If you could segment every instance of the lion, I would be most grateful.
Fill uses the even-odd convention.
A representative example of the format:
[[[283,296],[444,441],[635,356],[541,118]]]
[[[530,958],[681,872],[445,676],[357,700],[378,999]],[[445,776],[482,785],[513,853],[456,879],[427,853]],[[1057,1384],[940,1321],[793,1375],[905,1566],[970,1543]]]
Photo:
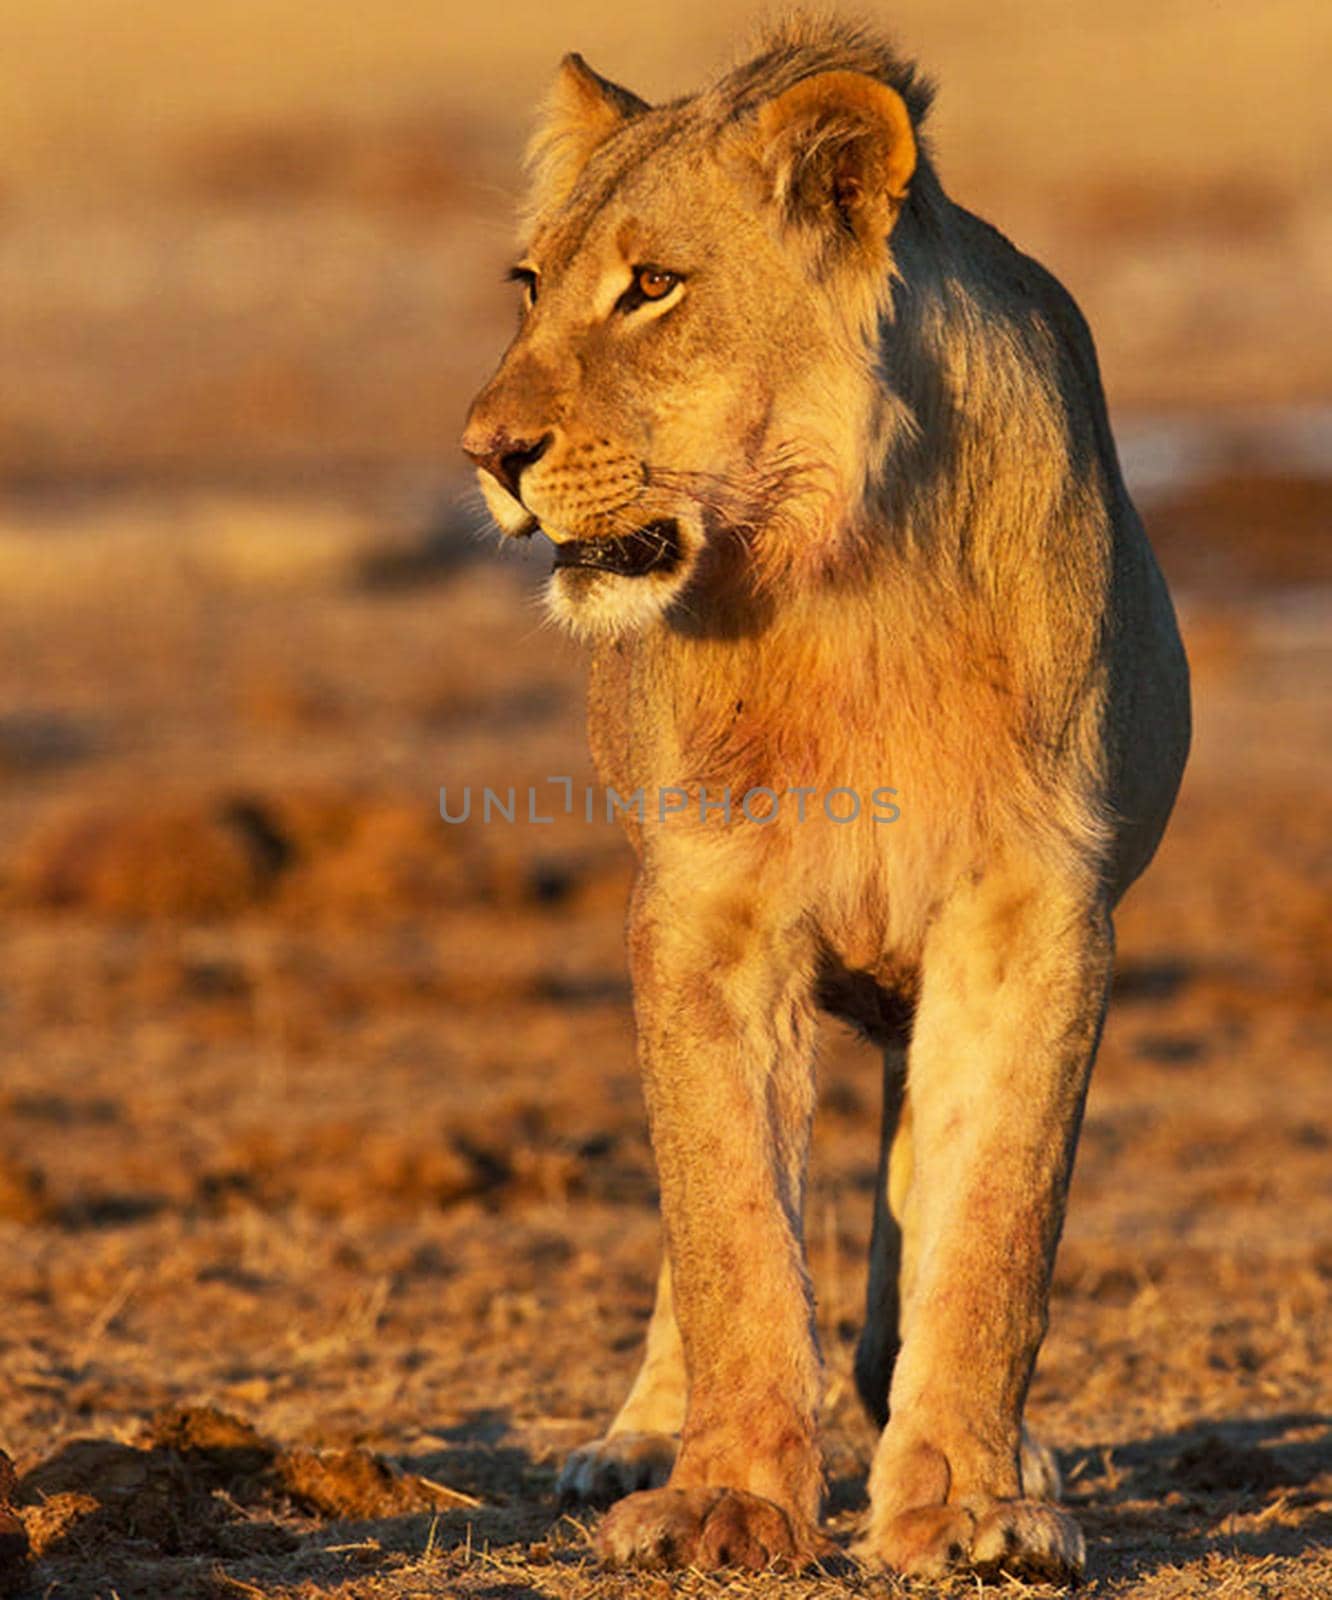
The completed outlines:
[[[1153,855],[1176,797],[1191,735],[1187,668],[1169,596],[1120,473],[1089,329],[1051,274],[945,194],[920,133],[932,93],[914,66],[868,32],[836,22],[795,20],[769,34],[756,55],[695,95],[655,107],[568,55],[534,140],[518,333],[469,412],[463,444],[503,533],[553,542],[549,610],[590,645],[589,736],[603,784],[640,802],[625,815],[638,863],[627,934],[640,1062],[660,1187],[666,1253],[641,1372],[606,1435],[573,1453],[560,1480],[566,1498],[606,1504],[596,1546],[609,1565],[794,1566],[821,1552],[820,1361],[801,1225],[820,1009],[850,1022],[883,1049],[884,1119],[857,1390],[879,1428],[859,1558],[900,1573],[995,1572],[1072,1581],[1084,1566],[1084,1539],[1057,1498],[1055,1463],[1022,1426],[1088,1082],[1112,979],[1112,909]],[[894,794],[893,826],[867,797]]]

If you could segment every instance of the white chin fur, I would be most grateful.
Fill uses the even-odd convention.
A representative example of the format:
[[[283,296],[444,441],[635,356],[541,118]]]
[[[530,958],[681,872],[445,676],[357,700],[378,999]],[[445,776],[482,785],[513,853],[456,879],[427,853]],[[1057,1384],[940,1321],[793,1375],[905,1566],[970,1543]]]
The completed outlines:
[[[663,615],[684,585],[675,577],[625,577],[610,573],[570,570],[553,573],[544,590],[545,606],[550,617],[578,638],[593,642],[639,631]]]

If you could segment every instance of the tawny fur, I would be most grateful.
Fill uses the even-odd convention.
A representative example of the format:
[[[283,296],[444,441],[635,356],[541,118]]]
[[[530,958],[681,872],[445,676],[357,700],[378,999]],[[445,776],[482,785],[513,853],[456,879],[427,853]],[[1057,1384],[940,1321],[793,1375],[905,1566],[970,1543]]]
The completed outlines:
[[[819,1004],[857,1022],[886,1049],[884,1150],[859,1381],[868,1408],[886,1425],[874,1465],[864,1555],[902,1570],[935,1572],[954,1560],[1043,1576],[1076,1573],[1082,1544],[1071,1518],[1045,1503],[1051,1464],[1023,1439],[1022,1415],[1112,961],[1111,909],[1157,847],[1189,744],[1187,673],[1166,591],[1119,473],[1090,337],[1074,303],[1046,271],[944,195],[919,132],[930,97],[915,70],[878,41],[840,24],[794,22],[750,60],[697,96],[654,109],[569,59],[537,137],[524,257],[537,293],[497,374],[473,405],[466,445],[480,457],[544,441],[512,493],[482,474],[500,526],[561,541],[611,538],[671,518],[684,554],[675,570],[631,577],[564,569],[551,578],[551,610],[593,645],[589,729],[601,776],[620,793],[645,792],[629,938],[642,1068],[660,1176],[668,1258],[643,1372],[609,1435],[571,1460],[565,1490],[592,1498],[640,1489],[607,1518],[601,1548],[613,1560],[798,1558],[817,1547],[819,1368],[800,1228]],[[767,822],[700,812],[699,801],[758,790],[871,791],[897,790],[899,822],[800,820],[785,799]],[[623,300],[641,264],[680,276],[659,308]],[[657,821],[655,796],[683,790],[689,808]]]

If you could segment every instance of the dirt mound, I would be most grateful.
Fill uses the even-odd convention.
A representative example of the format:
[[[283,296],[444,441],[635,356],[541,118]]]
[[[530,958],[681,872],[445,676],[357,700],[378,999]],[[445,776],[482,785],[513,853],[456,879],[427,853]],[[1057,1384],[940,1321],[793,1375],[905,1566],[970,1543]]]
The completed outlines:
[[[213,795],[200,799],[118,806],[83,807],[54,816],[32,834],[14,860],[9,891],[20,906],[79,909],[128,918],[208,918],[238,913],[265,897],[288,862],[289,848],[264,807],[252,798]]]
[[[280,1448],[239,1418],[211,1407],[171,1407],[157,1413],[139,1444],[129,1445],[103,1439],[73,1440],[15,1483],[6,1458],[0,1466],[0,1580],[30,1553],[38,1558],[67,1545],[81,1551],[144,1540],[166,1555],[254,1555],[279,1553],[298,1544],[298,1537],[275,1518],[293,1512],[330,1520],[364,1520],[475,1503],[443,1486],[402,1471],[367,1450],[351,1448],[322,1452],[303,1447]],[[9,1469],[8,1500],[3,1474]]]
[[[57,1547],[73,1549],[143,1540],[170,1556],[218,1553],[254,1553],[290,1548],[294,1537],[287,1531],[243,1515],[241,1508],[263,1504],[263,1477],[246,1451],[238,1463],[208,1452],[151,1443],[138,1447],[101,1439],[73,1440],[25,1476],[21,1486],[24,1522],[37,1557]]]

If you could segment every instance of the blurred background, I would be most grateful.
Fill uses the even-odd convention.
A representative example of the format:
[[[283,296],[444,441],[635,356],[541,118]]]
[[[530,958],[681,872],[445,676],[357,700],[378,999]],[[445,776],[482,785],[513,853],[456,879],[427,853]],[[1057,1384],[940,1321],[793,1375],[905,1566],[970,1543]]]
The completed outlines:
[[[686,0],[647,15],[587,0],[510,0],[498,22],[483,7],[388,0],[371,10],[350,0],[208,0],[188,8],[163,0],[4,0],[0,91],[0,325],[7,377],[0,416],[0,463],[12,483],[251,474],[266,481],[317,471],[415,470],[436,481],[453,469],[461,405],[510,325],[510,294],[496,279],[507,258],[520,149],[534,102],[570,44],[651,99],[681,94],[726,61],[754,27],[758,6]],[[1162,0],[903,3],[874,13],[941,81],[933,128],[943,174],[955,197],[991,218],[1071,282],[1098,335],[1112,398],[1119,415],[1319,404],[1332,392],[1328,316],[1331,27],[1312,0]]]
[[[689,91],[742,48],[758,8],[699,0],[646,9],[597,1],[0,0],[0,1277],[0,1428],[38,1568],[65,1593],[207,1593],[221,1562],[255,1593],[339,1587],[353,1556],[383,1582],[485,1587],[471,1549],[545,1534],[559,1452],[595,1431],[627,1382],[650,1293],[657,1236],[620,938],[629,862],[612,828],[444,827],[438,788],[586,777],[579,654],[539,622],[542,555],[495,548],[456,450],[464,410],[513,328],[513,215],[530,112],[568,48],[650,99]],[[1332,12],[1317,0],[907,0],[863,9],[939,79],[933,142],[948,190],[1054,269],[1090,319],[1129,478],[1174,588],[1196,677],[1197,747],[1167,846],[1120,916],[1121,964],[1034,1403],[1073,1467],[1104,1593],[1200,1594],[1244,1559],[1291,1563],[1281,1594],[1326,1593],[1332,1570],[1300,1555],[1332,1508],[1328,1329],[1332,1322],[1326,801],[1332,596]],[[868,1445],[847,1384],[876,1151],[876,1064],[830,1032],[810,1224],[830,1382],[834,1509],[854,1508]],[[259,1458],[227,1478],[193,1411],[207,1401]],[[333,1444],[348,1454],[322,1488],[274,1451]],[[1245,1545],[1226,1493],[1266,1492]],[[1156,1585],[1163,1541],[1201,1589]],[[420,1474],[385,1489],[386,1459]]]

